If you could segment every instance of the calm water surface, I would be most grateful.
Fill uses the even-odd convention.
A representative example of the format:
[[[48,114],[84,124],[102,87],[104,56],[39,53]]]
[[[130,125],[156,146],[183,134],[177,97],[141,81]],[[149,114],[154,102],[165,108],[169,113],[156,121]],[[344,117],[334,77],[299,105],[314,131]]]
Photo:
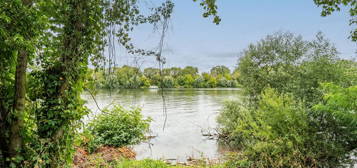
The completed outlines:
[[[151,117],[153,120],[151,124],[151,135],[158,136],[147,142],[134,146],[137,155],[137,159],[149,158],[158,159],[171,159],[184,160],[188,157],[201,157],[216,158],[220,156],[220,149],[215,140],[211,140],[206,137],[202,136],[202,131],[212,130],[217,127],[216,118],[225,100],[239,99],[241,94],[240,89],[170,89],[165,91],[165,96],[167,111],[167,119],[165,128],[163,129],[165,118],[163,111],[163,102],[160,91],[156,89],[139,89],[137,90],[120,90],[110,92],[103,91],[96,95],[96,100],[101,109],[109,105],[120,104],[125,107],[136,106],[141,106],[143,115],[147,117]],[[87,105],[94,113],[87,117],[91,118],[94,115],[100,113],[94,101],[89,94],[84,94],[83,97],[87,101]]]

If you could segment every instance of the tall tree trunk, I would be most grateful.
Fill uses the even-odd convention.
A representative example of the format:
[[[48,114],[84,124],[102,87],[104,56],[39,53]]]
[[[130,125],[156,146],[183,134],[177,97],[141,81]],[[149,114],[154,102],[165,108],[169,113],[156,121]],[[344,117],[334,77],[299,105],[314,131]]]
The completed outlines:
[[[15,94],[13,108],[13,113],[14,119],[11,123],[11,129],[10,127],[11,134],[10,138],[9,151],[10,157],[15,157],[18,153],[18,152],[21,148],[22,145],[21,128],[23,124],[23,115],[25,108],[26,83],[26,72],[28,59],[28,55],[27,51],[21,50],[18,55],[17,59],[17,63],[15,77]]]
[[[63,104],[59,104],[63,110],[74,110],[64,105],[68,102],[71,102],[73,98],[69,97],[68,96],[67,92],[70,92],[71,94],[75,94],[76,90],[73,90],[71,86],[75,85],[79,81],[81,80],[79,75],[80,71],[78,68],[79,63],[81,62],[84,54],[80,50],[83,43],[84,32],[83,25],[83,20],[87,20],[85,11],[86,9],[85,7],[89,0],[70,0],[66,1],[70,7],[72,9],[66,12],[70,17],[66,17],[66,21],[64,25],[64,29],[72,30],[64,32],[63,45],[63,52],[61,53],[60,60],[61,65],[58,69],[57,73],[61,78],[61,84],[57,87],[57,91],[58,95],[53,95],[56,99],[60,99]],[[66,135],[66,128],[68,123],[64,121],[64,124],[61,124],[51,138],[53,140],[63,140]],[[57,160],[55,160],[50,163],[50,168],[59,167],[61,162],[57,162]],[[67,116],[69,117],[61,120],[72,121],[71,116]],[[52,157],[57,158],[58,152]]]
[[[18,155],[19,154],[19,150],[21,150],[22,145],[22,141],[21,130],[23,123],[23,117],[25,108],[25,104],[26,100],[25,101],[26,93],[26,73],[28,61],[28,53],[23,47],[21,50],[20,48],[17,58],[17,62],[15,76],[15,92],[12,117],[13,119],[10,126],[10,134],[9,155],[10,157],[14,157]],[[22,0],[23,5],[30,8],[32,4],[32,0]],[[25,37],[28,41],[30,37]]]

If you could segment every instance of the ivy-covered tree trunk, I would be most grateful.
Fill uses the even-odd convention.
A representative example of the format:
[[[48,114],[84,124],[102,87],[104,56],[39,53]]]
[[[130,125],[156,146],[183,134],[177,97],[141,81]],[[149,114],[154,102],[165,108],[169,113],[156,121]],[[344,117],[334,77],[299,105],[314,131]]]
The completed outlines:
[[[23,115],[25,108],[26,83],[26,73],[28,58],[28,54],[25,50],[21,50],[18,55],[17,59],[17,63],[15,77],[15,92],[13,108],[13,120],[11,123],[11,129],[10,143],[9,147],[10,157],[14,157],[19,153],[17,152],[21,149],[22,141],[21,132],[21,128],[23,124]]]
[[[22,140],[21,131],[23,123],[23,116],[25,109],[25,105],[26,99],[25,101],[26,93],[26,75],[28,60],[28,53],[23,45],[21,50],[20,48],[19,51],[17,55],[17,60],[15,76],[15,93],[14,97],[13,110],[11,115],[12,119],[10,126],[10,132],[9,155],[11,157],[16,157],[20,152],[22,145]],[[23,5],[27,7],[30,7],[32,3],[32,0],[22,0]]]
[[[58,12],[63,14],[59,24],[63,25],[62,30],[58,33],[59,37],[57,52],[54,56],[56,58],[54,63],[46,68],[43,78],[44,86],[43,90],[50,92],[44,94],[42,105],[38,112],[37,117],[40,138],[48,141],[45,147],[50,158],[46,164],[47,167],[60,167],[64,164],[68,164],[73,150],[73,136],[76,128],[75,126],[86,112],[82,102],[80,98],[80,94],[83,86],[82,81],[87,68],[90,47],[86,46],[87,43],[92,44],[94,39],[85,39],[91,36],[85,33],[93,31],[87,25],[89,21],[89,15],[92,9],[87,5],[94,1],[88,0],[64,0],[59,6]]]

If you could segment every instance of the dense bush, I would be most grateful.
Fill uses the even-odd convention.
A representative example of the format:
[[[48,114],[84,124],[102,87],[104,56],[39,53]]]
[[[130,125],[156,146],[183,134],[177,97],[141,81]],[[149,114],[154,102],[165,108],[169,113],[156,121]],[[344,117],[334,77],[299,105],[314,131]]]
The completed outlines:
[[[269,164],[272,167],[312,167],[314,164],[314,156],[308,156],[312,154],[305,145],[309,138],[309,132],[308,117],[304,108],[300,103],[295,101],[290,95],[280,95],[272,89],[268,89],[264,91],[256,109],[249,106],[242,105],[238,106],[231,102],[226,104],[225,109],[218,120],[222,127],[223,132],[228,132],[229,142],[235,147],[242,150],[242,154],[237,161],[241,167],[268,167]]]
[[[234,159],[226,164],[232,164],[232,161],[238,167],[342,167],[353,162],[351,155],[357,148],[357,87],[343,88],[328,83],[324,88],[326,90],[323,102],[314,106],[311,111],[298,101],[294,100],[292,96],[285,94],[280,94],[272,89],[266,89],[261,96],[257,106],[253,107],[247,104],[236,102],[227,102],[218,120],[223,138],[227,141],[230,146],[241,151]]]
[[[135,108],[128,110],[120,106],[116,106],[112,109],[108,110],[109,109],[103,110],[103,112],[90,122],[88,130],[92,137],[92,146],[96,147],[102,145],[106,145],[115,147],[119,147],[136,144],[143,140],[145,132],[147,132],[149,128],[150,119],[145,119],[144,120],[139,108]]]
[[[341,163],[352,163],[351,156],[356,156],[357,154],[357,85],[345,88],[329,83],[322,86],[324,92],[323,101],[313,106],[312,110],[311,119],[312,126],[315,130],[318,141],[314,142],[314,145],[318,145],[317,153],[319,154],[321,159],[329,160],[325,166],[336,164],[336,168]]]
[[[338,53],[335,47],[319,33],[316,40],[309,42],[303,41],[301,37],[288,33],[277,33],[262,40],[255,45],[250,45],[248,49],[244,51],[236,71],[240,82],[247,94],[246,98],[240,102],[227,102],[218,118],[218,122],[220,126],[220,139],[239,151],[227,165],[234,167],[345,167],[355,161],[350,157],[356,155],[357,143],[357,90],[356,85],[357,67],[355,61],[342,60],[338,58]]]

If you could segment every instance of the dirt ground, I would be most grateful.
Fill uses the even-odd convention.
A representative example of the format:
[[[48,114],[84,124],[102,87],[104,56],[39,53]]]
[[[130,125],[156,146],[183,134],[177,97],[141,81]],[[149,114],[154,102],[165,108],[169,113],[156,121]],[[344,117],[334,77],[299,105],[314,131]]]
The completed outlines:
[[[131,159],[135,159],[136,155],[136,154],[132,149],[127,147],[117,148],[105,146],[98,148],[95,152],[90,154],[85,150],[81,148],[77,148],[76,151],[74,158],[74,168],[90,168],[95,167],[102,164],[105,165],[113,161],[117,160],[121,158]]]

